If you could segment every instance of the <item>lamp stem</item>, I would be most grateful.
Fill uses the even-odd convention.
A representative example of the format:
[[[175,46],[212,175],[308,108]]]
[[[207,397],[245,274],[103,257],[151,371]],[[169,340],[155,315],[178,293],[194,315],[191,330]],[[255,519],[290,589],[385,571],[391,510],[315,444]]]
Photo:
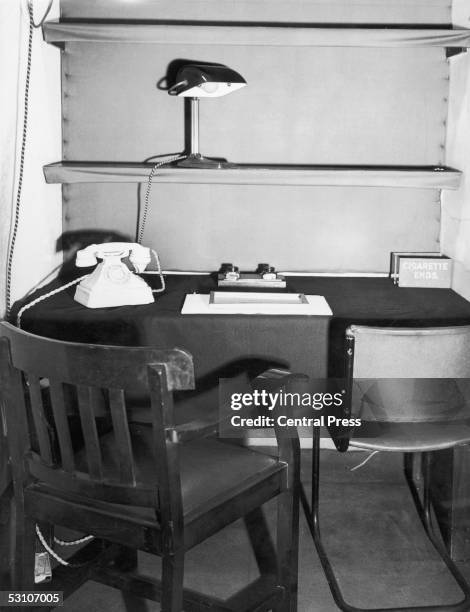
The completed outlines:
[[[199,156],[199,98],[192,97],[194,98],[190,98],[190,126],[191,130],[190,135],[190,152],[191,156]]]

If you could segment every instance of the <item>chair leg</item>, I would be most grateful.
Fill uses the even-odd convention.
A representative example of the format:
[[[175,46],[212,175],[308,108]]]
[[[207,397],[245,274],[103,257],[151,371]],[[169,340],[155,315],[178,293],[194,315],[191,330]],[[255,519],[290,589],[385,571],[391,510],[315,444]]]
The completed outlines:
[[[136,549],[123,546],[120,546],[117,554],[113,560],[113,564],[116,569],[121,572],[131,572],[137,570],[138,564],[138,553]],[[147,605],[144,599],[133,593],[122,589],[121,594],[126,612],[147,612]]]
[[[138,566],[138,553],[136,549],[131,548],[124,546],[120,546],[118,554],[115,557],[113,561],[116,568],[123,572],[128,571],[136,570]]]
[[[171,555],[164,555],[162,559],[162,589],[161,612],[181,612],[183,609],[183,590],[184,568],[184,550],[179,550]]]
[[[432,518],[432,506],[430,490],[431,480],[431,452],[422,452],[423,478],[423,500],[421,501],[419,493],[415,484],[411,476],[411,471],[407,468],[407,464],[410,460],[405,457],[405,473],[410,490],[420,519],[429,539],[439,554],[457,583],[464,594],[464,598],[458,605],[463,606],[454,609],[468,611],[470,608],[470,586],[450,556],[442,540],[435,530]]]
[[[12,587],[13,572],[15,559],[15,517],[13,497],[13,487],[11,483],[3,492],[0,496],[0,583],[3,588]]]
[[[16,540],[16,556],[15,565],[14,588],[18,590],[34,590],[35,586],[34,576],[35,568],[36,537],[35,526],[35,521],[25,515],[22,520],[22,526],[17,523]]]
[[[319,445],[319,433],[314,431],[312,460],[312,499],[310,508],[303,486],[301,489],[301,501],[314,542],[333,597],[339,608],[345,612],[411,612],[416,609],[422,612],[468,612],[470,608],[470,589],[466,581],[448,554],[443,544],[436,538],[432,525],[432,518],[430,496],[430,453],[423,453],[424,460],[423,465],[424,470],[423,483],[424,488],[423,503],[421,503],[419,494],[413,480],[413,458],[410,453],[405,453],[405,474],[419,515],[429,539],[437,550],[464,594],[464,599],[455,604],[446,605],[364,609],[351,606],[344,600],[338,583],[321,540],[318,509],[319,499],[319,464],[320,460]]]
[[[298,570],[298,550],[299,528],[299,490],[298,483],[294,483],[293,488],[278,496],[277,529],[277,547],[278,573],[279,583],[285,588],[285,594],[283,600],[277,606],[273,608],[274,612],[295,612],[297,608]]]
[[[276,565],[276,549],[273,543],[263,510],[260,506],[252,511],[244,517],[245,524],[258,567],[260,574],[264,575],[267,574],[275,575],[277,570]]]
[[[313,434],[312,463],[312,488],[311,505],[309,505],[304,487],[301,484],[300,493],[300,497],[305,516],[321,563],[324,571],[333,597],[339,608],[345,612],[362,612],[361,608],[356,608],[347,604],[343,597],[337,580],[325,549],[322,542],[321,538],[319,514],[320,456],[320,435],[319,428],[314,428]]]

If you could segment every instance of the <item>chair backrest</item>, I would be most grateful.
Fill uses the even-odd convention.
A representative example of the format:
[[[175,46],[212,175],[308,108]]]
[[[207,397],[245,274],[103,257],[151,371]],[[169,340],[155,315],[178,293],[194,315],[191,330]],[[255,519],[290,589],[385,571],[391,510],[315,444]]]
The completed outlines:
[[[171,488],[174,469],[168,457],[167,443],[173,422],[172,391],[195,388],[192,355],[178,348],[163,350],[147,347],[123,347],[62,342],[29,334],[3,322],[0,326],[1,396],[5,411],[12,464],[17,471],[26,463],[25,474],[17,473],[17,478],[35,478],[59,490],[82,494],[97,499],[119,503],[149,506],[155,505],[156,487],[140,487],[136,473],[135,453],[132,447],[126,400],[127,393],[136,385],[147,390],[155,454],[154,458],[157,487]],[[119,473],[110,480],[104,472],[97,415],[104,415],[108,434],[114,435],[114,445],[118,454]],[[78,423],[86,459],[85,466],[76,464],[76,437],[70,426],[74,420]]]
[[[470,378],[470,326],[463,326],[432,328],[384,328],[353,325],[346,332],[346,338],[354,339],[354,377],[361,378]]]
[[[353,325],[346,331],[346,348],[347,370],[352,383],[353,403],[363,419],[392,422],[430,422],[469,418],[470,390],[470,326],[431,328],[383,328]]]

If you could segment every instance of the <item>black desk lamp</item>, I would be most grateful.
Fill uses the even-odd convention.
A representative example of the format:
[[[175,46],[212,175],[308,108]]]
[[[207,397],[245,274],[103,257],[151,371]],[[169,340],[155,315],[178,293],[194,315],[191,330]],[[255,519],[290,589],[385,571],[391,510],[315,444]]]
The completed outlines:
[[[187,158],[177,163],[178,167],[197,168],[219,168],[234,167],[225,160],[212,159],[202,156],[199,151],[199,99],[224,96],[246,86],[246,82],[240,74],[228,67],[220,64],[187,64],[178,71],[175,84],[168,91],[169,95],[190,98],[190,152]]]

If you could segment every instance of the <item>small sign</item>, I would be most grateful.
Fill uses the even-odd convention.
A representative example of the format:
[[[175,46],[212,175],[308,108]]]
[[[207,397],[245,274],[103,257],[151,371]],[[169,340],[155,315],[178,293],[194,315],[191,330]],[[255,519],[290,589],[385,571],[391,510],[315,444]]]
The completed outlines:
[[[434,288],[451,288],[452,274],[453,260],[446,256],[438,254],[402,253],[392,253],[392,276],[396,284],[401,287]]]

